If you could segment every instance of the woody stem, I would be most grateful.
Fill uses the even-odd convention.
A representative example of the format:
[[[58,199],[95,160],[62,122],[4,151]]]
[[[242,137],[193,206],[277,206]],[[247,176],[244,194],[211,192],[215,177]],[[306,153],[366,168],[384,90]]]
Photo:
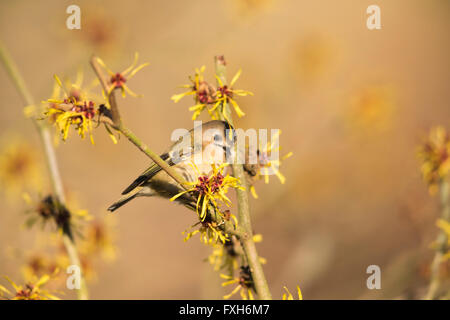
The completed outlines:
[[[248,187],[242,164],[232,164],[233,175],[240,180],[241,184],[246,190],[236,189],[238,205],[238,215],[240,226],[242,229],[243,233],[240,239],[245,252],[257,293],[259,297],[264,300],[272,299],[271,295],[257,251],[255,243],[253,240],[253,234],[251,222],[250,213],[248,194]],[[226,83],[226,63],[223,56],[215,56],[216,75],[221,81],[224,86]],[[222,120],[229,119],[230,125],[234,126],[229,105],[225,102],[222,107],[224,112],[220,114]],[[226,118],[222,115],[226,113]]]
[[[39,122],[34,118],[34,123],[38,131],[43,146],[49,174],[52,185],[53,191],[60,204],[65,205],[65,196],[61,177],[55,152],[51,139],[49,129],[47,124],[43,122]],[[33,97],[27,88],[26,84],[14,62],[2,44],[0,42],[0,59],[13,83],[27,106],[33,106],[35,105]],[[71,264],[82,268],[76,246],[67,233],[63,233],[63,242]],[[77,291],[77,297],[81,300],[88,300],[88,291],[85,279],[82,272],[80,272],[81,276],[80,287]]]
[[[441,286],[441,282],[440,267],[443,261],[443,257],[448,249],[448,242],[447,235],[444,230],[441,230],[438,235],[436,241],[437,249],[431,265],[431,278],[430,283],[426,297],[426,299],[437,299],[439,296],[439,291]],[[442,180],[440,184],[440,188],[441,212],[441,219],[447,222],[450,222],[450,185],[448,181]]]

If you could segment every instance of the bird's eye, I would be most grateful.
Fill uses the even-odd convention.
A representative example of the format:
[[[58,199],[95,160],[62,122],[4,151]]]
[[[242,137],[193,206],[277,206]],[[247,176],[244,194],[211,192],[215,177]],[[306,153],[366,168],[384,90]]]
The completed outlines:
[[[215,134],[217,135],[214,135],[214,141],[218,142],[222,140],[221,136],[219,134]]]

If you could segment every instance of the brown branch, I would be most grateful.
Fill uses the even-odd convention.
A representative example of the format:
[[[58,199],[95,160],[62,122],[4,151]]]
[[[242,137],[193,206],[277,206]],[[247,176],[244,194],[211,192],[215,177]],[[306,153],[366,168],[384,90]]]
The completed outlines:
[[[65,196],[61,177],[48,126],[42,122],[39,122],[35,120],[34,123],[38,131],[43,146],[50,178],[55,196],[61,204],[65,205]],[[11,57],[9,55],[1,43],[0,44],[0,58],[13,83],[24,100],[25,104],[29,106],[35,105],[34,100],[27,88],[25,82]],[[82,268],[76,247],[70,237],[65,233],[62,234],[63,242],[71,264]],[[77,293],[78,299],[83,300],[88,299],[88,291],[84,277],[81,271],[81,286]]]
[[[449,248],[448,243],[448,239],[447,235],[444,230],[441,230],[438,235],[436,242],[437,247],[436,252],[431,265],[431,278],[430,283],[426,297],[426,299],[435,299],[439,298],[440,291],[442,282],[442,276],[440,273],[440,267],[443,261],[443,257],[447,252]],[[441,213],[441,219],[447,222],[450,222],[450,183],[444,180],[440,182],[440,187]]]
[[[262,299],[267,300],[272,298],[257,251],[253,238],[253,234],[251,222],[248,195],[248,187],[242,164],[233,164],[233,175],[240,180],[241,184],[246,190],[236,189],[238,205],[238,212],[239,224],[243,232],[240,239],[250,267],[257,294]],[[226,63],[223,56],[215,56],[216,74],[223,84],[226,85]],[[224,103],[222,106],[221,120],[229,119],[230,123],[233,127],[231,112],[228,104]],[[226,119],[223,115],[226,114]]]

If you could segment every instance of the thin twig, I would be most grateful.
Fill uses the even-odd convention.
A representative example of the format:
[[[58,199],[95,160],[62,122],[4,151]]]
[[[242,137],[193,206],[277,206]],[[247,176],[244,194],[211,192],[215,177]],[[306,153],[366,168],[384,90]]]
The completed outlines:
[[[253,234],[251,222],[248,195],[248,187],[242,164],[233,164],[233,175],[240,180],[241,184],[246,190],[236,189],[238,208],[238,212],[239,224],[243,231],[243,233],[240,239],[243,247],[252,273],[252,277],[255,285],[256,291],[260,299],[268,300],[272,298],[257,251],[253,238]],[[223,56],[215,56],[216,73],[217,77],[221,80],[222,84],[226,85],[226,63]],[[231,122],[230,125],[234,126],[232,119],[231,112],[228,104],[224,103],[222,107],[227,119]],[[225,117],[221,116],[224,121]]]
[[[443,261],[443,257],[446,253],[448,249],[448,242],[447,235],[444,230],[441,230],[438,235],[436,242],[437,247],[436,252],[431,265],[431,278],[430,283],[426,297],[426,299],[437,299],[439,296],[439,292],[440,290],[442,277],[440,273],[440,266]],[[450,185],[448,181],[443,180],[440,184],[440,196],[442,212],[441,213],[441,219],[445,221],[450,222]]]
[[[65,205],[65,198],[62,181],[59,171],[58,165],[48,126],[44,122],[33,121],[38,131],[43,146],[50,178],[55,195],[60,203]],[[27,106],[31,106],[35,105],[33,98],[26,86],[25,82],[11,57],[10,57],[2,43],[0,43],[0,58],[7,72],[19,93]],[[63,233],[63,242],[71,264],[82,268],[76,247],[73,242],[67,234]],[[83,273],[81,271],[81,285],[79,290],[77,290],[77,297],[81,300],[88,300],[88,291]]]

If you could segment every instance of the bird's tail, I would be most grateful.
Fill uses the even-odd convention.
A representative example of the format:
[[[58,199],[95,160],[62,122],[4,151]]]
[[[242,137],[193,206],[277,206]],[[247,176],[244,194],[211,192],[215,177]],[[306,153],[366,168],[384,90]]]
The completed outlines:
[[[139,188],[136,188],[130,192],[124,195],[120,198],[114,203],[110,206],[108,207],[108,211],[110,211],[112,212],[116,210],[135,198],[136,197],[140,195],[139,192],[140,192],[142,188],[141,187],[137,187]]]

